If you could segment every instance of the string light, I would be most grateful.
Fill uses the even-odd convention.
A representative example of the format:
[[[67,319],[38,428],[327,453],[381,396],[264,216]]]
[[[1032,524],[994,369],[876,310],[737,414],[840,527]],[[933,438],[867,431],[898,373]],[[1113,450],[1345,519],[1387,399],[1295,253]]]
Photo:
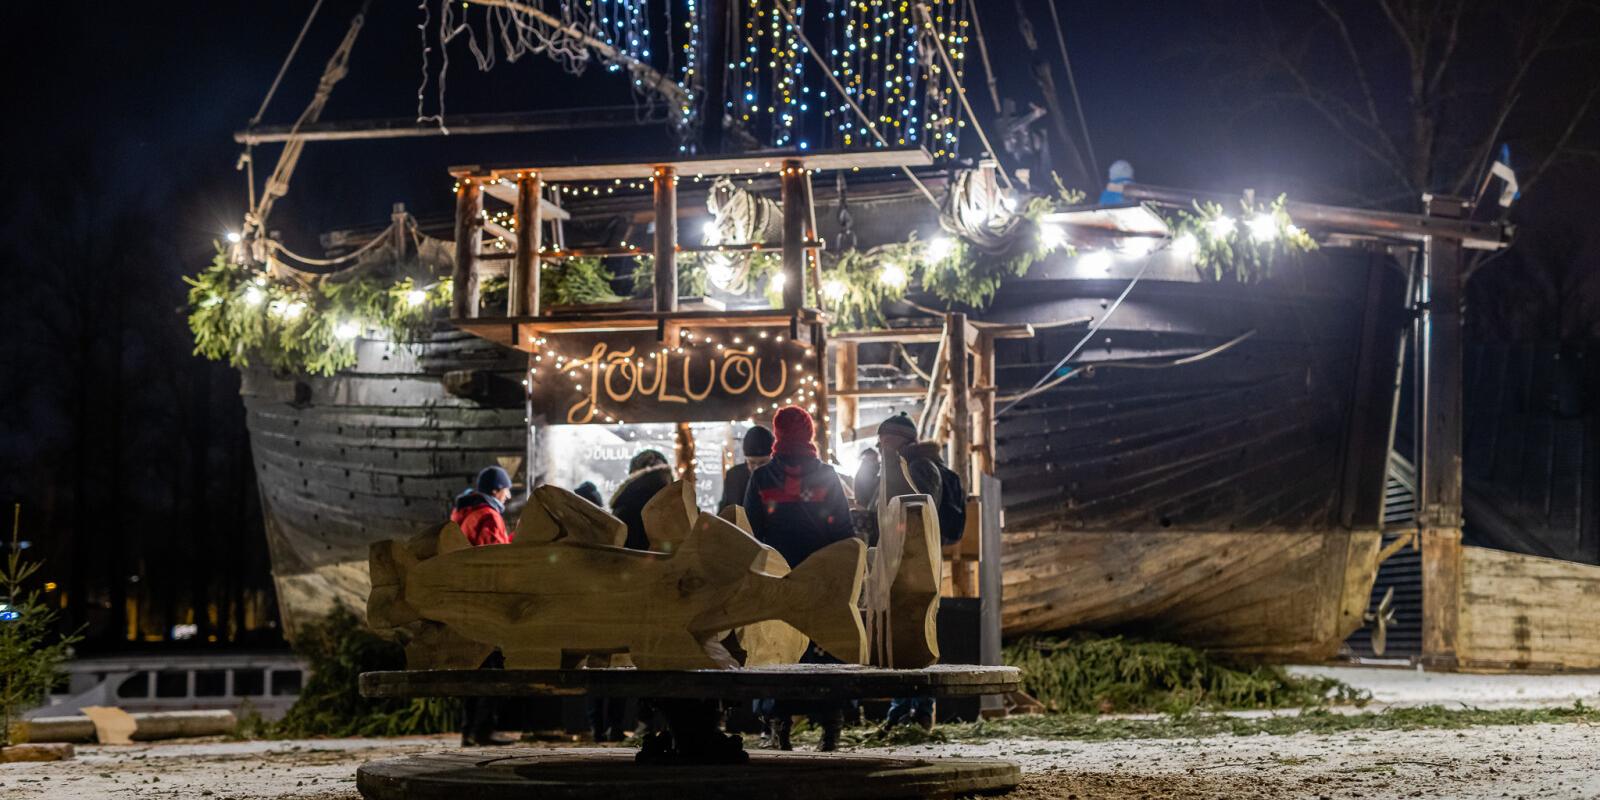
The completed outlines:
[[[360,334],[361,330],[360,324],[354,321],[346,320],[338,323],[334,328],[334,334],[336,338],[345,341],[353,340]]]
[[[1271,213],[1261,213],[1254,216],[1247,224],[1253,239],[1258,242],[1264,242],[1276,239],[1280,233],[1276,219]]]
[[[1067,234],[1062,226],[1052,223],[1040,223],[1038,227],[1038,237],[1040,245],[1049,250],[1059,249],[1067,243]]]
[[[879,271],[879,279],[885,285],[896,290],[904,288],[908,281],[908,276],[904,268],[894,263],[889,263],[882,266]]]
[[[1220,215],[1207,223],[1208,230],[1214,238],[1225,238],[1231,235],[1235,231],[1236,225],[1236,221],[1231,217],[1224,215]]]

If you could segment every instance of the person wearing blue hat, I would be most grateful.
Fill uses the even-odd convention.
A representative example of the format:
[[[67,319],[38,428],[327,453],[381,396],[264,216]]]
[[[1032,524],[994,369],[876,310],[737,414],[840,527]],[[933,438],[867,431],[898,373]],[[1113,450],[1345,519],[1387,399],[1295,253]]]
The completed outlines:
[[[457,496],[452,505],[451,518],[462,530],[472,545],[510,544],[513,538],[504,520],[505,504],[511,497],[512,481],[506,470],[498,466],[490,466],[480,471],[475,478],[474,485]]]

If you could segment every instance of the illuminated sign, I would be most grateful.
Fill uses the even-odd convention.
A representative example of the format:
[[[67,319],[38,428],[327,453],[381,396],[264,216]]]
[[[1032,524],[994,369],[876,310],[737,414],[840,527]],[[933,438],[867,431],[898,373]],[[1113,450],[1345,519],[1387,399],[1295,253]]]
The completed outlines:
[[[677,346],[667,347],[650,331],[560,334],[540,340],[530,359],[529,394],[532,411],[550,424],[601,424],[627,422],[727,421],[767,413],[783,405],[814,406],[816,394],[816,351],[806,343],[790,340],[775,331],[743,329],[686,332]]]

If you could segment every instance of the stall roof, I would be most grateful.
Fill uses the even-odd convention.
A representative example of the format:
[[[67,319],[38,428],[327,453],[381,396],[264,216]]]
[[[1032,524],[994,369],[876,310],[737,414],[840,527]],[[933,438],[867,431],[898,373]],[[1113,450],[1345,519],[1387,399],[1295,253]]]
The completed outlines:
[[[520,174],[536,172],[547,182],[606,180],[619,179],[649,179],[657,167],[667,166],[675,168],[680,175],[756,174],[778,170],[786,159],[801,160],[807,168],[823,170],[895,168],[932,165],[932,156],[923,148],[894,148],[810,154],[798,151],[768,152],[729,157],[721,156],[665,161],[558,165],[483,166],[473,165],[451,167],[450,173],[457,178],[514,179]]]

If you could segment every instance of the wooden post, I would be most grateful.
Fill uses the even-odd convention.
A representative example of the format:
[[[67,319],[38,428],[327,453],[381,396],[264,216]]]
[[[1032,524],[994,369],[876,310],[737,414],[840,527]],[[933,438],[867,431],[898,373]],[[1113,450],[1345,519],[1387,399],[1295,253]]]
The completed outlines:
[[[675,166],[656,166],[653,177],[655,226],[654,249],[654,310],[658,312],[674,312],[678,310],[678,276],[676,267],[677,235],[677,195],[676,190],[678,178]]]
[[[1463,280],[1461,274],[1461,241],[1443,237],[1429,237],[1424,243],[1424,281],[1427,302],[1423,312],[1424,348],[1422,370],[1423,437],[1419,470],[1419,524],[1421,535],[1423,598],[1423,662],[1448,669],[1457,664],[1461,572],[1462,480],[1462,370],[1463,362],[1461,313]],[[1459,198],[1423,196],[1428,216],[1459,220],[1467,211],[1467,203]]]
[[[677,422],[675,436],[675,470],[677,478],[685,478],[693,482],[695,473],[696,461],[696,448],[694,436],[689,422]]]
[[[507,316],[537,316],[540,312],[540,250],[542,242],[542,225],[540,215],[540,205],[542,193],[542,182],[538,172],[519,176],[517,183],[517,199],[514,213],[517,238],[514,263],[509,275]]]
[[[453,288],[451,313],[452,319],[469,319],[478,317],[479,291],[478,261],[483,220],[483,203],[480,184],[473,177],[462,178],[457,193],[457,204],[455,224],[455,261],[453,269]]]
[[[815,407],[813,411],[815,430],[815,435],[819,458],[826,463],[832,460],[832,447],[830,431],[829,404],[829,397],[827,381],[827,344],[825,323],[819,321],[812,324],[812,344],[815,356],[813,367],[816,378]]]
[[[835,370],[836,370],[835,387],[844,392],[852,392],[858,388],[858,343],[854,341],[840,341],[836,349]],[[838,408],[838,424],[840,428],[841,441],[854,441],[855,431],[859,424],[859,399],[853,395],[842,394],[837,400]]]
[[[976,450],[976,471],[980,477],[975,479],[975,485],[982,487],[981,476],[995,474],[996,464],[995,430],[996,424],[995,413],[996,379],[995,338],[990,334],[979,330],[976,360],[976,374],[977,410],[974,427],[978,440]],[[986,503],[990,500],[980,494],[980,498]]]
[[[805,229],[809,214],[806,207],[805,172],[802,162],[796,159],[787,159],[782,162],[780,176],[782,211],[782,273],[784,280],[782,294],[784,311],[791,314],[797,313],[804,305],[804,289]]]
[[[961,479],[964,487],[969,490],[973,487],[971,466],[972,460],[971,436],[972,420],[969,411],[970,392],[969,387],[968,354],[966,343],[967,320],[964,313],[956,312],[947,315],[947,344],[949,373],[948,388],[952,422],[950,445],[951,453],[950,467]]]

